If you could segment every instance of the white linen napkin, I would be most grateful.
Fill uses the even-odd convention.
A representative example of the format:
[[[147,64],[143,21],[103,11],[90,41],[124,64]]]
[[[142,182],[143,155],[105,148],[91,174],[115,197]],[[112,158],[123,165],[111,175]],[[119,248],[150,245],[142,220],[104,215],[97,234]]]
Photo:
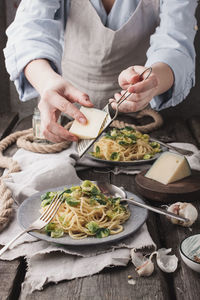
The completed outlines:
[[[26,295],[37,289],[42,289],[44,285],[51,281],[58,282],[64,279],[70,279],[94,274],[109,266],[125,266],[128,262],[130,258],[130,249],[135,248],[139,249],[144,247],[155,248],[155,245],[148,232],[145,223],[135,234],[118,242],[118,243],[99,246],[85,247],[59,246],[55,244],[51,244],[45,241],[38,240],[30,235],[26,234],[16,241],[7,252],[2,255],[1,259],[8,260],[12,260],[21,256],[25,256],[28,263],[28,268],[22,288],[21,299],[26,299]],[[0,244],[3,245],[8,242],[21,231],[16,218],[16,213],[18,206],[22,203],[24,199],[39,191],[64,185],[70,185],[79,184],[80,180],[78,177],[74,166],[76,162],[74,158],[76,154],[75,146],[73,145],[68,149],[56,154],[40,154],[34,153],[21,149],[17,151],[13,158],[20,164],[21,171],[17,173],[12,173],[10,178],[5,180],[6,185],[11,189],[15,200],[15,213],[12,221],[8,227],[0,234]]]

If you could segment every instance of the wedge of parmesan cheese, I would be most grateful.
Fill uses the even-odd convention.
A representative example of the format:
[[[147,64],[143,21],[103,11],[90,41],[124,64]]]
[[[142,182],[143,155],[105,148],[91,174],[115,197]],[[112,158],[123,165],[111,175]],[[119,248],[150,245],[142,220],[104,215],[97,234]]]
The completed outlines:
[[[88,121],[87,124],[84,125],[80,123],[76,120],[74,120],[71,127],[69,131],[73,134],[77,136],[81,139],[93,139],[97,137],[107,114],[107,113],[101,110],[94,108],[89,108],[81,106],[80,111],[84,114]]]
[[[189,164],[187,160],[184,156],[177,154],[169,152],[164,152],[154,163],[150,169],[146,173],[145,177],[155,180],[165,185],[179,180],[191,175],[191,170]]]

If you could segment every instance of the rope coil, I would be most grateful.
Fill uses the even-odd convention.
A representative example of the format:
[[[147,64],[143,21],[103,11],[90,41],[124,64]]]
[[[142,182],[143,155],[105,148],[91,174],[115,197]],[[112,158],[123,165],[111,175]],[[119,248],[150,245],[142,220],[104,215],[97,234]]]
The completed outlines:
[[[143,133],[148,133],[153,131],[159,128],[163,125],[163,119],[161,115],[157,112],[149,108],[147,109],[145,109],[137,113],[135,117],[137,119],[143,118],[144,116],[148,116],[152,117],[153,121],[154,122],[148,123],[150,124],[140,125],[130,124],[122,121],[116,120],[113,121],[111,125],[111,127],[122,128],[126,126],[132,127],[133,128]]]

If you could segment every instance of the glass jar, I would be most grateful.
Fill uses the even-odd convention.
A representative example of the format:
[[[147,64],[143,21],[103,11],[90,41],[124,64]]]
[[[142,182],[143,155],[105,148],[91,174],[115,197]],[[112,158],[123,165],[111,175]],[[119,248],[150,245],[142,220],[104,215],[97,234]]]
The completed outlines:
[[[32,119],[32,123],[34,139],[34,142],[45,143],[51,143],[50,141],[46,140],[41,131],[41,125],[40,112],[38,108],[37,107],[34,109],[34,113]],[[61,122],[61,118],[60,116],[57,122],[60,124]]]
[[[38,140],[43,140],[45,139],[41,132],[41,122],[39,109],[36,107],[34,110],[34,112],[32,120],[32,124],[33,130],[34,140],[40,139]]]

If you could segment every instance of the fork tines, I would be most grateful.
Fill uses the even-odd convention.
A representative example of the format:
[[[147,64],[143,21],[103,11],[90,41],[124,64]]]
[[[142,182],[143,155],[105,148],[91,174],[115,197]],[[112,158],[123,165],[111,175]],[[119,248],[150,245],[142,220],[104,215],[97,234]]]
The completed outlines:
[[[63,192],[59,194],[57,194],[55,195],[51,202],[49,206],[40,217],[40,220],[47,222],[51,222],[49,221],[54,217],[63,201]]]

